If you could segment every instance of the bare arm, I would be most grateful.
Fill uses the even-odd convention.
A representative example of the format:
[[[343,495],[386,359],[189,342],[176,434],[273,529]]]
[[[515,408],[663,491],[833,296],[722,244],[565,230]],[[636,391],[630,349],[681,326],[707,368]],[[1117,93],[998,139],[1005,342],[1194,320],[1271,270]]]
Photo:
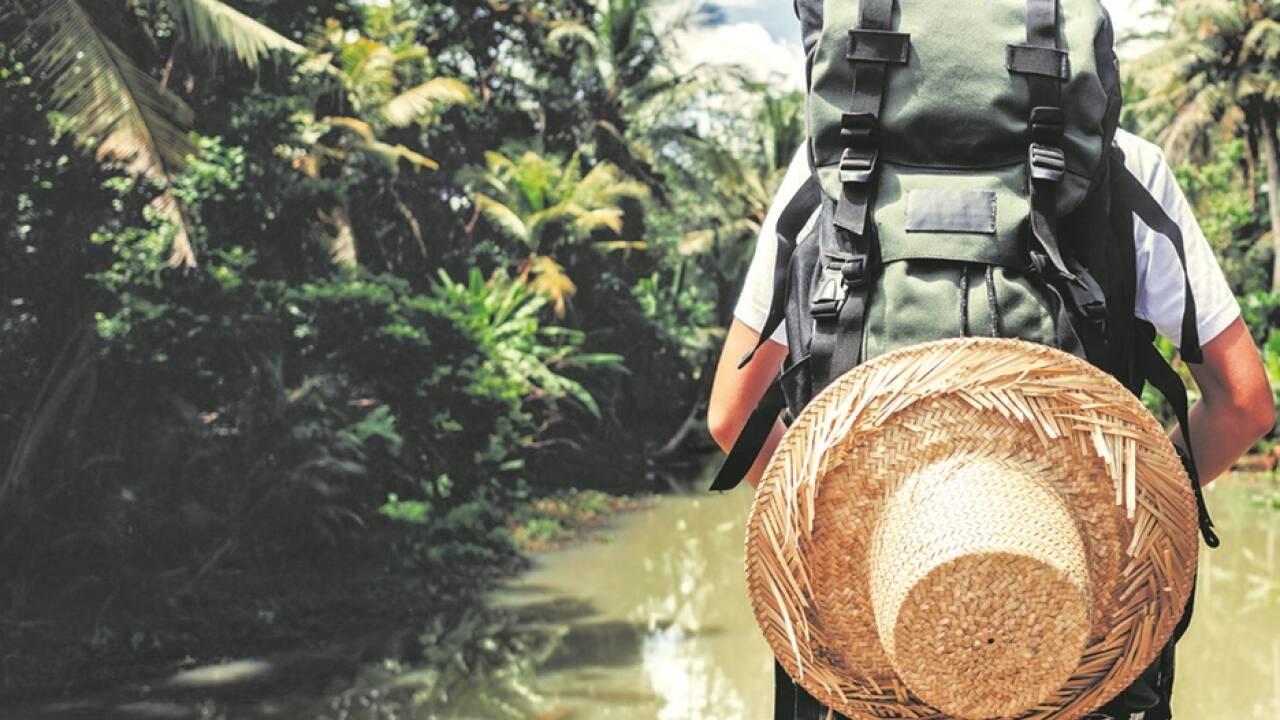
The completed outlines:
[[[1239,457],[1272,428],[1275,418],[1275,410],[1268,380],[1258,352],[1243,321],[1238,318],[1203,347],[1204,363],[1190,365],[1191,372],[1201,392],[1201,398],[1189,411],[1189,421],[1195,459],[1201,484],[1207,484],[1230,468]],[[1185,446],[1180,430],[1175,428],[1171,434],[1172,441],[1181,447]]]
[[[1275,413],[1270,387],[1257,350],[1242,320],[1238,319],[1204,346],[1204,363],[1191,365],[1191,372],[1201,391],[1201,398],[1191,409],[1189,416],[1197,466],[1202,484],[1206,484],[1230,469],[1231,465],[1274,425]],[[749,364],[740,370],[736,367],[739,360],[756,342],[759,334],[736,318],[729,329],[714,379],[708,413],[709,429],[717,444],[727,452],[732,446],[750,414],[776,374],[786,351],[785,346],[768,340]],[[785,428],[779,420],[746,478],[755,487]],[[1185,446],[1180,430],[1175,427],[1170,436],[1175,445]]]
[[[766,342],[755,355],[750,363],[742,369],[737,368],[739,361],[757,342],[760,334],[741,321],[735,318],[730,325],[715,374],[708,410],[708,425],[711,434],[719,446],[728,453],[752,412],[779,370],[787,348],[771,340]],[[754,487],[758,484],[768,460],[772,455],[784,431],[784,427],[780,419],[775,425],[758,458],[746,476],[746,480]]]

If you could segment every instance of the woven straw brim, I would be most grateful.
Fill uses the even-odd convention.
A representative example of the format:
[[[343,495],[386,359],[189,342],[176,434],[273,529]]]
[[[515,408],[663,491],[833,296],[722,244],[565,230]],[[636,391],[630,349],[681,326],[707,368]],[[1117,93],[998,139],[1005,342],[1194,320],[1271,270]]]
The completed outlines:
[[[758,623],[780,664],[814,697],[850,718],[1081,718],[1125,688],[1152,662],[1173,631],[1191,590],[1198,546],[1195,503],[1186,474],[1159,423],[1128,390],[1105,372],[1054,348],[1012,339],[961,338],[916,345],[875,358],[836,380],[809,404],[788,430],[765,471],[747,523],[746,562],[749,592]]]

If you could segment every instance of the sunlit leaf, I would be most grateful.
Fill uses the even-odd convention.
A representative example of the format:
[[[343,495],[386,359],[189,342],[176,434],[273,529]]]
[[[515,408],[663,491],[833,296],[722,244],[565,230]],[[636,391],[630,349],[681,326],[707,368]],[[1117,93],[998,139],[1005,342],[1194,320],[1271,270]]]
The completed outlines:
[[[474,197],[477,208],[486,218],[500,229],[518,239],[529,242],[529,230],[522,219],[506,205],[499,201],[486,195],[477,193]]]
[[[401,93],[385,103],[381,111],[384,118],[391,126],[402,127],[424,120],[442,106],[470,102],[472,95],[466,85],[457,80],[449,78],[435,78]]]
[[[567,53],[573,46],[579,44],[595,52],[598,48],[597,37],[592,30],[581,23],[564,20],[551,23],[551,28],[546,37],[546,43],[549,49],[554,53],[562,55]]]
[[[715,231],[708,229],[687,232],[676,244],[677,252],[683,256],[701,255],[711,252],[715,237]]]
[[[595,247],[604,251],[629,250],[643,250],[648,248],[648,244],[644,241],[626,240],[615,240],[613,241],[602,241],[594,243]]]
[[[183,28],[184,38],[198,50],[211,55],[229,54],[246,67],[255,68],[265,59],[274,53],[301,55],[305,53],[304,47],[219,0],[168,0],[169,7]]]
[[[545,256],[538,256],[532,260],[530,278],[528,284],[531,289],[547,297],[552,301],[555,313],[559,317],[563,317],[567,308],[567,300],[576,293],[577,287],[565,273],[563,267],[552,258]]]
[[[53,108],[67,115],[77,136],[94,150],[100,160],[121,164],[129,173],[151,177],[163,190],[155,205],[160,214],[176,223],[177,231],[172,243],[171,264],[194,265],[194,254],[190,242],[190,223],[170,190],[174,178],[184,169],[187,155],[196,151],[185,130],[193,121],[193,112],[181,99],[139,68],[125,51],[108,38],[81,0],[49,0],[34,20],[26,39],[39,43],[32,60],[34,75],[48,85]]]
[[[355,133],[366,143],[372,143],[376,141],[376,136],[371,126],[366,122],[357,118],[341,116],[327,116],[321,121],[335,126],[347,129]]]

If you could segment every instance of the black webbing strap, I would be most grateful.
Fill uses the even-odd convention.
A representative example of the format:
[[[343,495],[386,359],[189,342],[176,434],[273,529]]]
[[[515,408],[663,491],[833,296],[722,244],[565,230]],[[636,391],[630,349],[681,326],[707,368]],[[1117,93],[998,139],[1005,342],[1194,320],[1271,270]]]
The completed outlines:
[[[1028,119],[1028,167],[1031,223],[1032,231],[1054,275],[1064,279],[1073,277],[1062,258],[1057,237],[1057,188],[1065,173],[1065,156],[1060,147],[1064,124],[1061,102],[1061,79],[1056,76],[1024,72],[1010,68],[1023,76],[1028,88],[1030,111]],[[1058,17],[1057,0],[1026,0],[1026,47],[1057,51]]]
[[[718,471],[709,489],[713,491],[726,491],[737,487],[755,462],[786,403],[780,377],[772,382],[748,419],[730,451]]]
[[[1105,293],[1087,269],[1082,266],[1074,256],[1065,258],[1069,269],[1073,275],[1072,279],[1063,281],[1072,304],[1073,315],[1071,319],[1087,360],[1098,366],[1105,366],[1108,361],[1108,348],[1106,322],[1108,315]]]
[[[1069,307],[1057,285],[1049,280],[1041,263],[1045,262],[1043,254],[1032,252],[1033,271],[1030,277],[1041,285],[1051,298],[1055,320],[1055,343],[1057,348],[1083,359],[1088,359],[1088,354],[1071,315]]]
[[[816,176],[811,174],[788,202],[779,217],[776,228],[776,251],[772,282],[772,295],[767,316],[756,343],[740,360],[737,368],[742,369],[751,361],[755,354],[773,334],[785,319],[786,302],[790,279],[789,264],[798,240],[798,235],[821,202],[821,189]]]
[[[1077,261],[1064,258],[1059,241],[1057,210],[1058,189],[1066,173],[1066,160],[1061,145],[1064,128],[1064,115],[1061,106],[1061,84],[1068,76],[1067,54],[1058,47],[1058,0],[1026,0],[1026,45],[1008,45],[1007,65],[1010,71],[1021,75],[1027,84],[1030,109],[1028,120],[1028,185],[1031,230],[1038,248],[1031,251],[1030,271],[1043,279],[1056,304],[1058,344],[1061,349],[1094,362],[1105,362],[1106,342],[1104,323],[1106,315],[1105,296],[1101,288]]]
[[[1188,472],[1197,504],[1199,525],[1206,544],[1212,548],[1218,547],[1220,543],[1206,505],[1196,468],[1189,429],[1187,392],[1183,381],[1166,361],[1153,344],[1139,340],[1136,361],[1145,379],[1164,397],[1173,410],[1180,428],[1185,448],[1180,451],[1185,453],[1184,465]]]
[[[859,27],[851,32],[846,57],[853,65],[854,79],[849,111],[843,114],[841,135],[845,145],[839,168],[841,191],[835,206],[832,232],[819,235],[824,239],[822,277],[810,310],[815,325],[809,351],[814,393],[859,362],[873,255],[874,223],[870,222],[878,167],[880,118],[889,64],[906,63],[910,54],[910,35],[891,31],[894,0],[861,0],[859,8]]]
[[[837,203],[835,218],[836,225],[853,234],[864,234],[874,189],[874,182],[878,161],[878,130],[888,64],[906,62],[909,52],[909,38],[906,34],[890,32],[894,0],[861,0],[859,10],[859,27],[850,32],[846,57],[854,66],[854,80],[849,111],[843,114],[841,135],[845,145],[839,169],[842,191]]]
[[[814,394],[857,364],[860,356],[869,285],[870,239],[868,235],[850,235],[846,236],[852,248],[852,253],[824,252],[822,278],[813,299],[810,311],[814,324],[809,355]],[[832,232],[841,232],[837,227]]]
[[[797,688],[794,682],[779,662],[775,659],[774,669],[775,699],[774,703],[775,711],[774,716],[775,720],[796,720],[797,714],[796,704],[797,698]]]
[[[1031,74],[1066,80],[1069,76],[1069,55],[1064,51],[1054,48],[1011,44],[1007,46],[1006,65],[1010,71],[1022,74]]]
[[[1180,354],[1184,361],[1192,363],[1203,363],[1203,355],[1198,336],[1196,304],[1187,269],[1184,240],[1181,229],[1140,181],[1124,167],[1117,172],[1117,194],[1114,200],[1121,202],[1121,211],[1126,207],[1133,212],[1152,230],[1165,236],[1172,243],[1183,270],[1184,280],[1184,307],[1181,325]]]

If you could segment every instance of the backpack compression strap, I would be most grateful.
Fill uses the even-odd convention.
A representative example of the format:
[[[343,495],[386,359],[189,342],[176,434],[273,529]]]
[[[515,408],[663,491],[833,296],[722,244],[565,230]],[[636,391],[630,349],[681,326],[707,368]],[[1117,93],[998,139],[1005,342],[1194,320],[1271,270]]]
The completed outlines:
[[[862,0],[859,5],[859,27],[850,31],[845,58],[854,64],[854,79],[849,110],[841,115],[841,136],[845,144],[839,165],[840,193],[834,211],[834,247],[823,247],[823,275],[809,311],[815,324],[809,352],[814,393],[858,363],[861,351],[864,318],[870,285],[874,224],[870,222],[878,165],[880,118],[889,64],[906,64],[910,54],[910,34],[890,31],[894,0]]]
[[[1057,306],[1058,346],[1067,352],[1100,362],[1106,354],[1103,324],[1106,316],[1105,296],[1099,285],[1078,262],[1063,258],[1058,238],[1057,193],[1066,171],[1065,155],[1061,147],[1064,130],[1064,114],[1061,104],[1061,83],[1069,78],[1068,53],[1057,46],[1059,20],[1057,0],[1026,0],[1026,43],[1007,45],[1006,62],[1008,70],[1025,78],[1031,108],[1028,119],[1028,186],[1031,231],[1039,249],[1031,251],[1031,271],[1043,279]]]

